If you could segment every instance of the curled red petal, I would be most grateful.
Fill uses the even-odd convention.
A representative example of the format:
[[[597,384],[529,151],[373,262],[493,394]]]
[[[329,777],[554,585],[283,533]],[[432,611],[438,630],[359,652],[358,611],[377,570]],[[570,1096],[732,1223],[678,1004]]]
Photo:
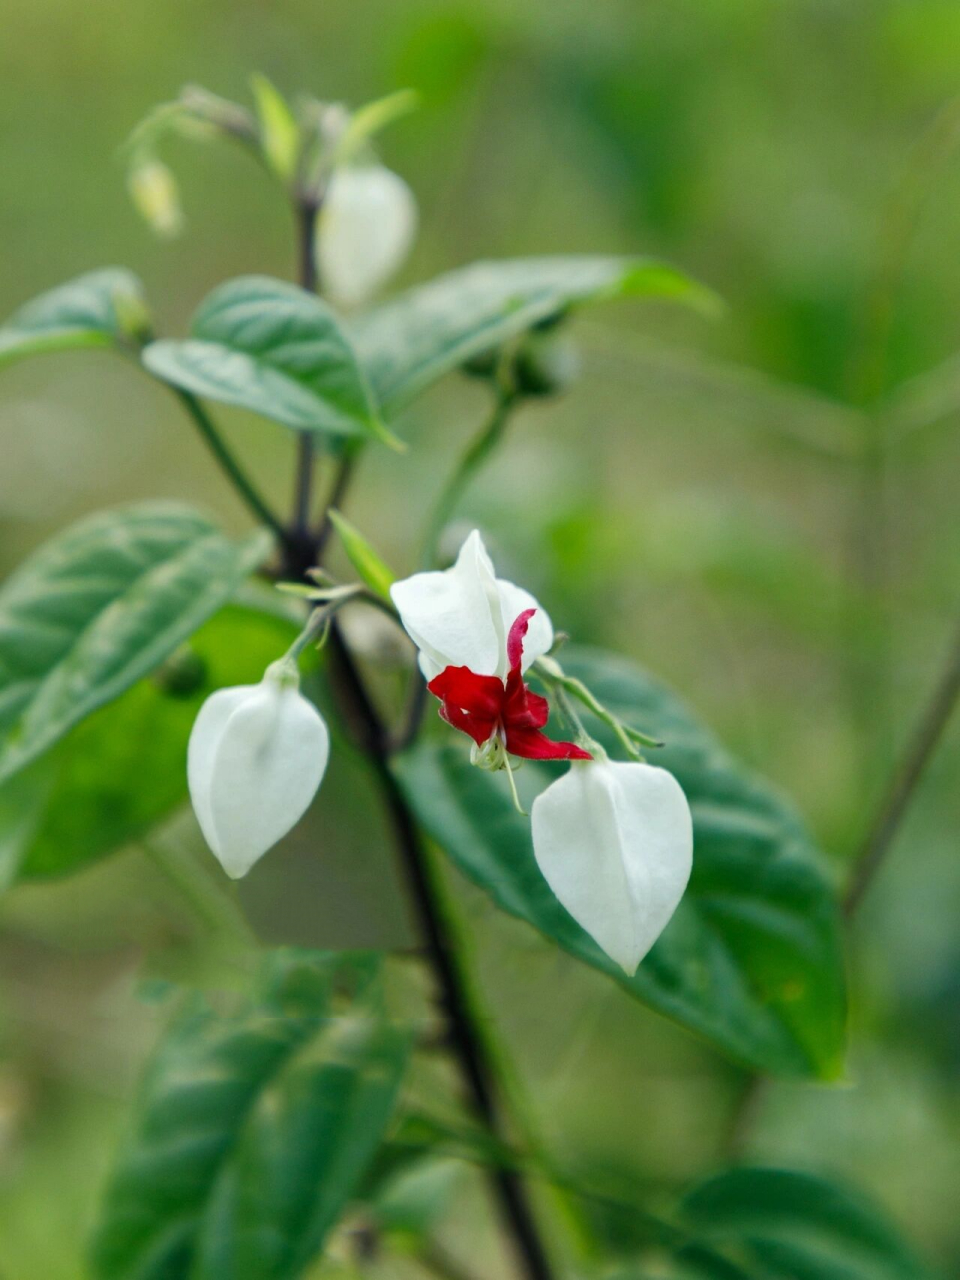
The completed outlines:
[[[504,684],[497,676],[479,676],[467,667],[448,666],[427,685],[428,689],[445,704],[450,704],[472,715],[494,721],[499,718],[505,696]]]
[[[530,620],[537,611],[536,608],[529,608],[521,613],[515,620],[510,628],[507,639],[507,653],[508,667],[512,674],[513,668],[519,668],[522,662],[523,642],[528,630]]]
[[[591,754],[575,744],[568,742],[554,742],[537,729],[517,727],[507,725],[505,746],[509,753],[522,758],[538,760],[585,760],[592,759]]]

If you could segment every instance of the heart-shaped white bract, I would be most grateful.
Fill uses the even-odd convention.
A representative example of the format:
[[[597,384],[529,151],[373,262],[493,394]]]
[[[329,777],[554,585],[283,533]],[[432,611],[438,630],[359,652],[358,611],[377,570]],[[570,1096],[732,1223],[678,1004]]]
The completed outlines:
[[[567,911],[613,960],[631,976],[667,924],[680,901],[691,873],[693,843],[692,822],[687,799],[672,773],[648,764],[595,761],[572,764],[569,772],[546,788],[534,801],[531,814],[535,859],[549,886]]]
[[[188,783],[194,810],[206,841],[230,877],[241,878],[303,815],[321,782],[329,757],[329,733],[317,709],[300,694],[295,682],[276,678],[268,672],[260,684],[222,689],[207,698],[192,729],[188,750]]]
[[[378,163],[338,168],[332,178],[322,208],[318,228],[318,259],[323,290],[336,303],[350,308],[373,297],[406,260],[415,239],[418,218],[416,202],[410,188],[401,177]]]
[[[551,648],[554,632],[548,615],[529,592],[497,577],[479,532],[475,529],[464,542],[454,565],[445,571],[419,573],[393,584],[389,591],[404,627],[418,649],[421,670],[429,682],[449,666],[469,668],[475,675],[494,675],[504,680],[509,669],[506,640],[511,627],[521,613],[534,608],[523,643],[522,672]]]

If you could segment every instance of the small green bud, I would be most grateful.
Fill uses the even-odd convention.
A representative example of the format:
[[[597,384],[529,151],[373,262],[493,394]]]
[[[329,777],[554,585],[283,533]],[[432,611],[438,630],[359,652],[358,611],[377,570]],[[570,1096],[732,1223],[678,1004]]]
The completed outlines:
[[[138,160],[131,169],[128,178],[128,188],[135,207],[154,232],[163,238],[173,238],[179,234],[183,226],[183,216],[180,204],[177,183],[170,169],[159,160],[151,157]]]
[[[580,361],[577,349],[570,339],[561,336],[532,334],[517,354],[514,364],[514,379],[519,392],[529,397],[544,397],[562,393],[575,382],[580,372]]]
[[[178,698],[188,698],[202,688],[206,679],[207,669],[205,660],[188,645],[182,645],[153,673],[154,682],[164,694]]]
[[[484,380],[490,379],[495,375],[500,359],[500,348],[493,347],[470,358],[462,364],[462,371],[468,376]]]

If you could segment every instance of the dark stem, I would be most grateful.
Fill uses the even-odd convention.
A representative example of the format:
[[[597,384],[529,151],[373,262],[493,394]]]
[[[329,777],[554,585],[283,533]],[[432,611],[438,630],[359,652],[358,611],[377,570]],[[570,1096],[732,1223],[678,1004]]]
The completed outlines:
[[[300,432],[296,475],[292,529],[298,541],[303,542],[307,537],[310,521],[315,453],[315,438],[312,432]],[[320,201],[302,201],[297,208],[298,273],[301,286],[310,293],[316,293],[319,286],[315,240]]]
[[[933,755],[960,696],[960,630],[958,630],[937,684],[921,715],[901,760],[896,768],[858,855],[843,902],[844,913],[849,917],[855,912],[893,842],[927,766]]]
[[[258,519],[274,531],[283,543],[287,543],[287,533],[280,520],[273,512],[249,479],[221,437],[210,416],[200,402],[191,393],[175,388],[176,395],[196,425],[212,453],[231,480],[238,493]]]
[[[442,1006],[450,1031],[451,1043],[466,1082],[473,1107],[492,1134],[497,1135],[498,1126],[489,1065],[471,1019],[465,988],[441,909],[417,826],[390,768],[388,759],[389,741],[387,731],[368,694],[340,632],[334,622],[328,647],[332,681],[339,693],[346,718],[371,761],[391,823],[422,936],[437,981]],[[551,1270],[520,1180],[515,1171],[497,1168],[489,1170],[499,1206],[525,1275],[531,1280],[551,1280]]]
[[[389,766],[390,735],[366,689],[338,625],[334,619],[327,648],[332,686],[339,699],[345,720],[372,765],[390,821],[417,916],[418,924],[438,985],[452,1043],[475,1110],[495,1138],[499,1133],[489,1068],[471,1019],[466,992],[442,916],[441,905],[430,878],[426,855],[415,821]],[[504,1168],[489,1171],[503,1220],[513,1242],[519,1263],[528,1280],[552,1280],[552,1273],[518,1174]],[[301,286],[315,293],[318,286],[315,245],[316,222],[321,200],[301,200],[298,208]],[[296,500],[298,524],[302,516],[303,541],[312,542],[317,564],[331,527],[326,515],[319,533],[311,539],[308,526],[310,481],[303,478],[304,469],[312,472],[312,439],[308,448],[302,439]],[[354,456],[348,453],[342,458],[327,507],[340,504],[352,476]],[[307,565],[293,563],[296,552],[288,551],[289,569],[302,574]]]
[[[352,451],[344,454],[340,461],[327,502],[326,507],[316,538],[317,556],[321,555],[325,549],[333,530],[333,526],[329,513],[331,509],[339,509],[351,481],[357,457],[356,453]]]

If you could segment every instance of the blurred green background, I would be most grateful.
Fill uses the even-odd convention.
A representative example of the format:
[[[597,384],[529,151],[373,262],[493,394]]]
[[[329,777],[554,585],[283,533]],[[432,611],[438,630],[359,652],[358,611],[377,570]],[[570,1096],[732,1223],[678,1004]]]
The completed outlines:
[[[584,371],[572,393],[523,410],[503,453],[469,496],[463,516],[482,524],[503,573],[532,587],[564,629],[621,650],[672,683],[740,757],[792,794],[842,875],[951,640],[960,565],[955,353],[960,349],[960,152],[954,153],[960,73],[960,6],[945,0],[332,0],[325,3],[206,0],[0,0],[0,316],[61,279],[117,262],[140,273],[166,333],[180,332],[200,296],[225,277],[251,271],[290,275],[294,255],[287,210],[240,153],[173,142],[165,156],[181,178],[189,227],[181,241],[156,242],[128,203],[118,148],[139,118],[189,80],[241,99],[254,69],[285,89],[356,103],[406,85],[420,90],[422,108],[383,136],[382,157],[410,181],[421,207],[421,237],[401,284],[486,256],[575,251],[652,253],[672,260],[722,293],[729,312],[715,324],[665,307],[610,306],[575,322]],[[142,952],[163,952],[168,968],[204,949],[190,918],[141,854],[131,851],[61,885],[19,888],[0,901],[0,1275],[6,1280],[78,1277],[81,1238],[162,1011],[141,999]],[[746,1150],[761,1160],[845,1174],[872,1190],[934,1257],[960,1268],[960,936],[960,724],[955,724],[928,773],[890,860],[851,935],[852,1045],[847,1080],[832,1088],[778,1084],[766,1098]],[[472,911],[484,992],[532,1094],[546,1139],[567,1165],[669,1189],[719,1162],[743,1081],[736,1069],[557,954],[460,885]],[[211,506],[235,529],[246,519],[166,393],[107,355],[80,353],[16,365],[0,380],[0,569],[4,573],[52,530],[95,507],[136,497],[179,496]],[[309,829],[250,878],[247,904],[270,938],[324,945],[402,945],[410,940],[407,910],[361,784],[352,809],[329,783]],[[485,411],[478,386],[449,379],[401,422],[410,453],[371,455],[349,512],[401,571],[409,569],[417,526],[449,463]],[[279,501],[292,485],[292,440],[279,426],[223,413],[238,447]]]

